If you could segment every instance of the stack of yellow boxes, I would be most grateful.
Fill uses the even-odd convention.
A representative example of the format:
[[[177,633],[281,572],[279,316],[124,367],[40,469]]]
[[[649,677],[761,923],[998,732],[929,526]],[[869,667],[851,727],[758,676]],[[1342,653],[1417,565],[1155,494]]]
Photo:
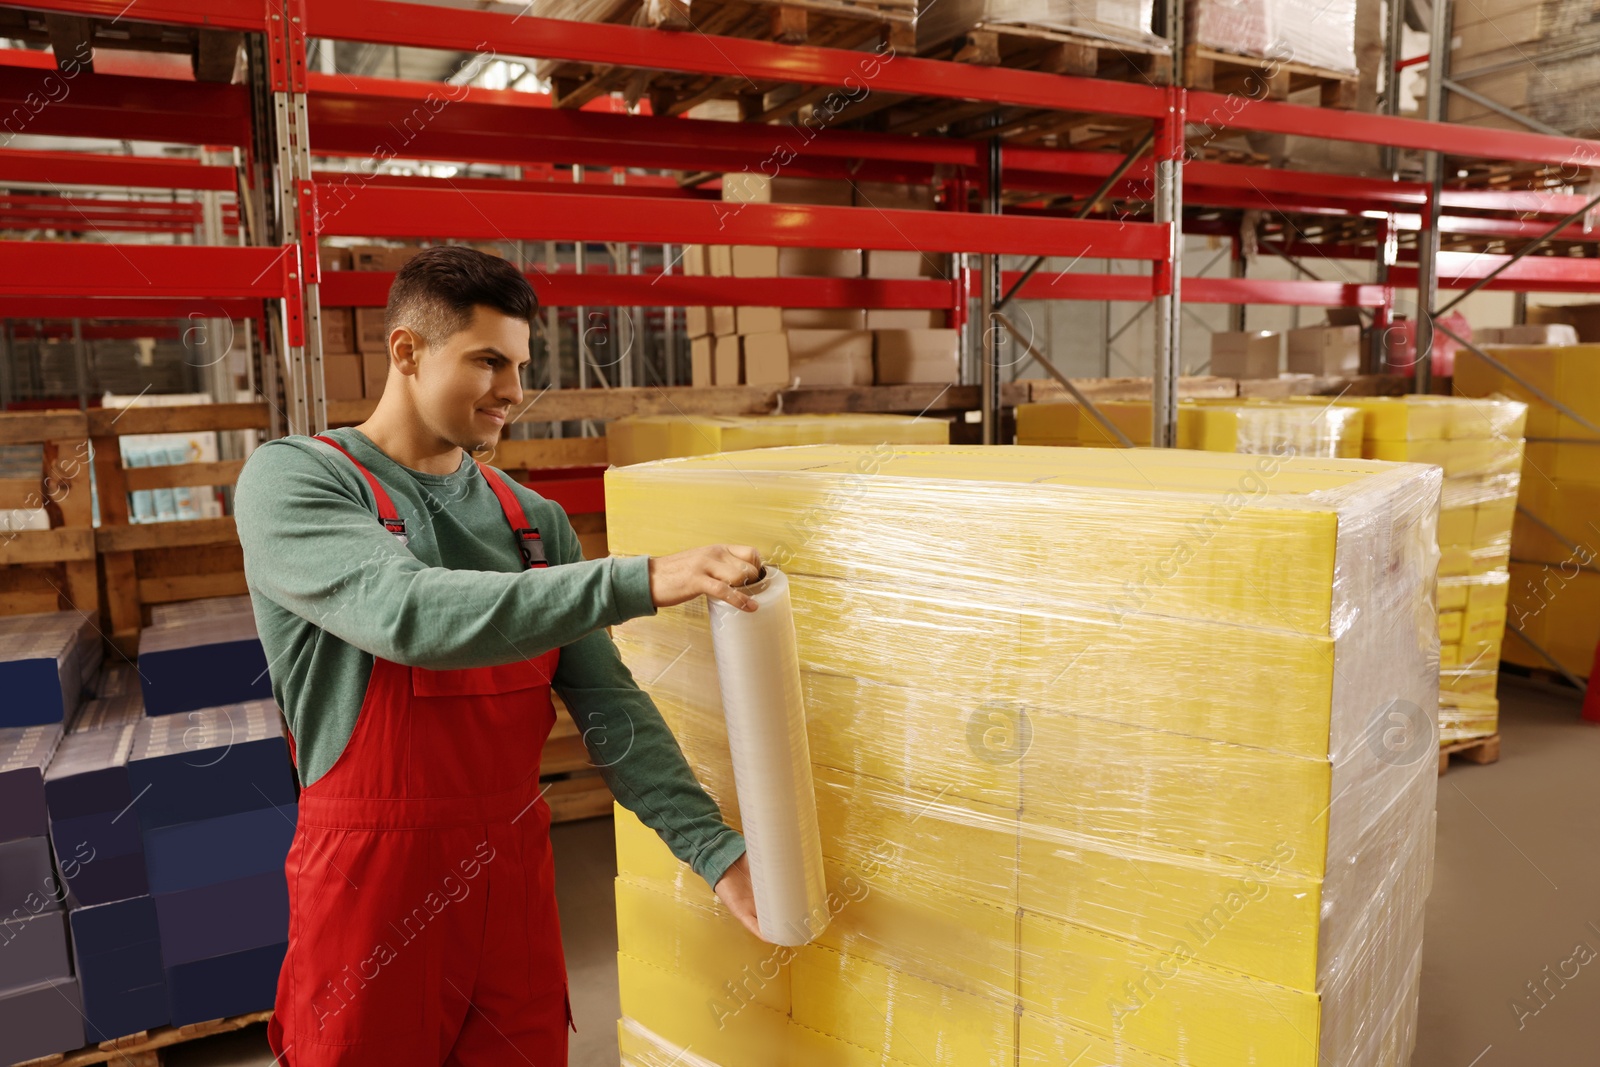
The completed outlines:
[[[1498,727],[1497,676],[1506,618],[1511,526],[1522,459],[1525,406],[1517,402],[1421,396],[1337,399],[1306,397],[1274,401],[1192,400],[1179,403],[1178,447],[1263,454],[1347,456],[1438,465],[1445,474],[1439,526],[1440,559],[1438,594],[1441,681],[1440,712],[1441,742],[1448,743],[1493,735]],[[1018,444],[1115,446],[1116,442],[1101,425],[1075,404],[1018,405]],[[1096,405],[1137,444],[1150,443],[1148,402]]]
[[[1321,411],[1302,404],[1254,401],[1198,399],[1179,402],[1178,447],[1211,451],[1351,458],[1361,456],[1361,413],[1324,402]],[[1075,445],[1113,448],[1121,443],[1078,404],[1069,401],[1017,405],[1017,443],[1023,445]],[[1142,402],[1104,402],[1095,406],[1135,445],[1151,444],[1151,404]]]
[[[963,1067],[1082,1064],[1169,1067],[1403,1065],[1412,1047],[1436,785],[1434,572],[1440,473],[1427,467],[1161,450],[816,446],[747,452],[734,472],[716,455],[614,468],[607,473],[608,522],[617,554],[662,554],[717,540],[752,544],[790,576],[828,889],[828,927],[799,949],[761,944],[727,914],[707,887],[631,814],[617,809],[623,1064]],[[731,823],[739,819],[705,605],[698,601],[620,626],[616,640]]]
[[[1487,350],[1494,358],[1567,408],[1567,413],[1540,398],[1469,351],[1458,353],[1454,388],[1468,396],[1509,396],[1528,404],[1526,474],[1522,480],[1511,544],[1510,589],[1510,622],[1528,638],[1507,634],[1504,658],[1520,665],[1545,669],[1557,667],[1582,678],[1590,675],[1600,637],[1600,454],[1600,434],[1590,427],[1600,425],[1600,344],[1562,346],[1492,346]]]
[[[613,420],[606,425],[607,461],[618,466],[655,460],[771,447],[829,443],[870,445],[882,443],[910,445],[948,443],[949,425],[944,419],[917,416],[849,413],[785,415],[731,416],[672,415],[630,416]]]
[[[1511,529],[1523,459],[1526,406],[1519,402],[1426,396],[1341,399],[1365,412],[1363,455],[1368,458],[1433,464],[1442,468],[1444,476],[1439,524],[1440,737],[1445,744],[1493,735],[1498,729],[1497,680],[1506,621]]]

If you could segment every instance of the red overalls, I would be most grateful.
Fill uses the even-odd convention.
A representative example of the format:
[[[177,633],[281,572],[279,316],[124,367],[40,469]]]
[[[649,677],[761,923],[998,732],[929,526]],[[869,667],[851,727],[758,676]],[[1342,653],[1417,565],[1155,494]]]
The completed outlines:
[[[565,1067],[571,1015],[555,897],[548,808],[539,788],[540,752],[555,719],[550,687],[559,649],[497,667],[433,671],[376,658],[355,729],[334,767],[300,793],[298,827],[285,863],[291,911],[286,954],[268,1040],[284,1067],[469,1067],[517,1064]],[[499,471],[478,467],[498,499],[528,567],[545,566],[538,534]],[[384,527],[403,536],[403,523],[377,479],[332,439],[319,437],[348,456],[371,486]]]

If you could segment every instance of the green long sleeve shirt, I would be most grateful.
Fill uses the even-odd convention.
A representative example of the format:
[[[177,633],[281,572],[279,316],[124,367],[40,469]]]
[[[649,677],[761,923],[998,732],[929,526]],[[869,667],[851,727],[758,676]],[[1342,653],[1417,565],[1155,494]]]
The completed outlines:
[[[408,545],[382,528],[370,486],[343,454],[307,436],[267,441],[246,462],[235,490],[235,512],[247,583],[276,698],[293,735],[301,781],[308,786],[331,768],[352,736],[375,657],[434,670],[494,666],[562,648],[553,684],[581,729],[587,749],[617,799],[660,835],[669,848],[712,886],[745,849],[742,836],[724,823],[716,805],[699,784],[651,699],[639,689],[604,627],[653,613],[646,557],[584,560],[576,534],[561,507],[518,485],[513,488],[543,540],[550,567],[527,570],[498,501],[469,456],[448,476],[416,472],[390,459],[358,430],[343,428],[329,433],[376,476],[405,522]]]

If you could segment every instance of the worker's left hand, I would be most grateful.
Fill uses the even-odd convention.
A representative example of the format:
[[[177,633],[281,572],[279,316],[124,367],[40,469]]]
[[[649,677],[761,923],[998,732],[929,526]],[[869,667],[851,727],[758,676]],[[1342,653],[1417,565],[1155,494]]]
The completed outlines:
[[[749,869],[748,853],[744,853],[728,868],[715,887],[716,894],[749,931],[759,937],[760,933],[755,906],[752,881]]]

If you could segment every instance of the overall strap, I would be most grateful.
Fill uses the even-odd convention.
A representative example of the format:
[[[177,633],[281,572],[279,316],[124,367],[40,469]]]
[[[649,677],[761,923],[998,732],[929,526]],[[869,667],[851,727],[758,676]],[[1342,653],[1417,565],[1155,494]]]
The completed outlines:
[[[346,456],[368,483],[373,493],[377,505],[379,518],[386,530],[404,539],[405,535],[404,522],[399,516],[391,499],[375,476],[346,449],[335,440],[325,435],[315,435],[314,439],[330,445]]]
[[[524,508],[506,480],[506,476],[496,468],[479,463],[478,468],[499,502],[507,522],[517,539],[518,547],[527,568],[547,567],[548,563],[538,529],[530,524]]]

